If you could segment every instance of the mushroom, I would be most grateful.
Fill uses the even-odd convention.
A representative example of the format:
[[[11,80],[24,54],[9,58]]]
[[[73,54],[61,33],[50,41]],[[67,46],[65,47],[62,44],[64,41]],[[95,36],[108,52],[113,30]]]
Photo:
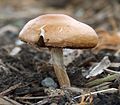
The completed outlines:
[[[69,16],[62,14],[45,14],[47,15],[42,15],[34,19],[29,21],[24,27],[20,33],[19,36],[19,38],[23,41],[33,45],[37,45],[39,47],[47,47],[49,48],[51,52],[51,56],[53,61],[53,65],[55,73],[61,88],[65,87],[69,87],[71,86],[69,78],[67,74],[66,69],[63,62],[63,53],[62,49],[65,48],[79,49],[83,49],[92,48],[96,46],[98,41],[98,37],[95,31],[89,26],[76,20]]]

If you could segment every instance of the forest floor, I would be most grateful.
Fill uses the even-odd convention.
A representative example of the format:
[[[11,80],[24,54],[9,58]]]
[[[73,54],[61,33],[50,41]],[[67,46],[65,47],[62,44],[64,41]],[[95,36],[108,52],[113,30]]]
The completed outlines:
[[[91,2],[79,2],[75,0],[76,2],[67,3],[64,5],[60,5],[59,8],[51,6],[46,5],[44,1],[44,6],[35,8],[36,7],[30,7],[37,12],[28,12],[30,14],[26,14],[31,5],[33,2],[30,0],[32,3],[28,5],[27,4],[28,8],[24,12],[26,13],[21,12],[22,4],[18,8],[15,4],[10,7],[8,5],[8,9],[12,7],[13,9],[7,11],[7,9],[4,10],[4,6],[0,8],[2,8],[2,12],[0,15],[0,77],[0,105],[120,105],[120,52],[120,14],[120,4],[119,0],[114,1],[110,0],[110,2],[103,0],[96,2],[93,0],[91,1],[95,2],[93,7]],[[65,60],[66,68],[72,87],[63,89],[60,88],[58,81],[54,72],[53,66],[51,63],[51,58],[49,50],[47,48],[43,48],[37,49],[26,44],[21,42],[18,38],[19,32],[27,21],[34,17],[46,13],[64,13],[70,15],[79,20],[88,24],[93,27],[96,31],[99,37],[99,42],[95,49],[91,49],[83,50],[77,49],[64,51],[67,55],[64,56]],[[98,68],[93,72],[94,67]],[[13,10],[17,7],[17,11]],[[8,11],[10,13],[10,15],[7,15]],[[42,11],[36,11],[40,9]],[[33,5],[38,5],[37,3]],[[85,77],[89,76],[89,78]]]

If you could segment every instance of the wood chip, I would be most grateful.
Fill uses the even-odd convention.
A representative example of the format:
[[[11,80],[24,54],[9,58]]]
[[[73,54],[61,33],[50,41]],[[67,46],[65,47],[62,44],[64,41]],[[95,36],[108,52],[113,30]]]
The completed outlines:
[[[110,60],[109,60],[108,56],[105,56],[101,61],[101,62],[97,64],[94,68],[91,69],[89,73],[86,77],[87,78],[99,75],[100,74],[104,71],[104,69],[108,68],[111,64]]]

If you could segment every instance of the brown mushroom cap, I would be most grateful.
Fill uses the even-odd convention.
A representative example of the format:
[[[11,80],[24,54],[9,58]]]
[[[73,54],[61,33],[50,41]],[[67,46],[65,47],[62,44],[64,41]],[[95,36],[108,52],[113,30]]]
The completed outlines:
[[[89,26],[74,19],[66,15],[60,14],[48,14],[46,15],[42,15],[34,19],[29,21],[24,27],[20,33],[19,38],[23,41],[27,42],[28,43],[37,44],[41,47],[43,47],[43,44],[39,44],[40,41],[40,36],[42,36],[44,41],[44,47],[55,47],[72,48],[90,48],[95,47],[98,41],[98,37],[95,31]]]

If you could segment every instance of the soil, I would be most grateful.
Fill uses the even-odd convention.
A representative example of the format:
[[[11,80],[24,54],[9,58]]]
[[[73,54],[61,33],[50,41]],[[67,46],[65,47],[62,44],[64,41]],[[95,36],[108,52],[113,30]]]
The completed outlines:
[[[44,88],[41,84],[41,81],[47,77],[51,77],[59,86],[56,76],[55,76],[53,67],[51,63],[49,62],[51,57],[49,52],[48,49],[44,49],[42,48],[38,50],[26,44],[20,45],[21,51],[17,54],[15,56],[11,56],[10,54],[11,50],[15,47],[15,44],[14,44],[17,39],[17,35],[12,35],[9,37],[5,32],[5,35],[0,38],[0,87],[0,91],[2,92],[9,88],[10,87],[15,85],[21,83],[20,87],[18,87],[12,91],[9,92],[4,94],[5,95],[23,104],[25,103],[20,100],[16,100],[15,97],[26,96],[28,95],[36,97],[37,96],[44,96],[48,95],[44,92]],[[93,54],[91,50],[84,50],[84,52],[66,67],[72,86],[78,87],[81,88],[86,88],[85,85],[89,80],[88,80],[82,75],[82,71],[83,69],[87,70],[92,66],[88,63],[91,62],[100,62],[100,61],[103,57],[107,55],[110,58],[111,62],[120,62],[120,57],[115,57],[114,55],[114,51],[105,50],[101,51],[97,54]],[[118,93],[114,93],[110,94],[97,94],[94,98],[94,102],[93,100],[94,105],[119,105],[120,103],[120,94]],[[67,100],[66,100],[65,96],[58,99],[54,99],[58,101],[57,103],[59,105],[64,105]],[[118,81],[112,81],[109,87],[113,87],[118,88],[119,84],[118,85]],[[31,103],[34,102],[32,103],[39,101],[34,99]],[[119,70],[119,68],[114,68],[114,70]],[[63,100],[63,103],[59,102],[61,100]],[[49,104],[54,102],[52,100]],[[5,42],[1,40],[6,40],[6,42]],[[89,59],[88,61],[86,60]]]

